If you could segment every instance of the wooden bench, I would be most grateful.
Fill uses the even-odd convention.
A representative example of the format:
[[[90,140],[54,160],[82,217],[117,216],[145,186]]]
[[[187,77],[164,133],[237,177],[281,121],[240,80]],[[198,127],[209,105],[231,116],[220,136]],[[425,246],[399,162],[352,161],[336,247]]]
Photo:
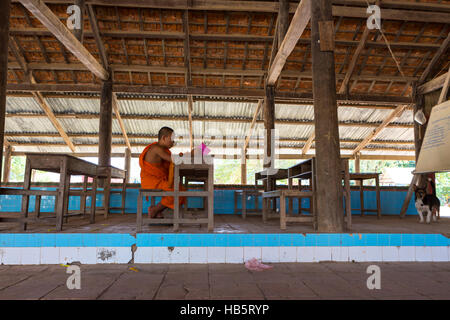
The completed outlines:
[[[234,214],[237,214],[240,210],[243,219],[246,219],[247,214],[250,213],[253,215],[261,215],[263,209],[259,210],[258,199],[261,195],[262,197],[262,192],[256,189],[245,189],[243,190],[236,190],[234,193]],[[247,199],[250,195],[254,197],[254,201],[255,207],[254,209],[247,209]],[[238,198],[241,197],[241,210],[238,209]]]
[[[309,222],[313,224],[314,229],[316,229],[316,224],[317,224],[315,211],[313,205],[314,201],[313,200],[314,196],[313,192],[309,191],[305,191],[293,190],[283,189],[285,190],[278,190],[263,192],[263,213],[262,217],[264,222],[271,218],[280,218],[280,228],[285,231],[287,222]],[[286,199],[293,198],[304,198],[306,197],[311,198],[311,215],[307,216],[300,214],[297,216],[288,216],[286,213]],[[279,214],[275,213],[270,208],[269,200],[276,201],[278,198],[280,202],[280,207]]]
[[[97,177],[100,179],[105,179],[104,189],[96,192],[104,194],[102,205],[98,207],[98,213],[104,213],[104,216],[106,219],[111,209],[112,210],[120,210],[121,214],[125,214],[126,198],[126,187],[127,171],[110,166],[106,166],[102,167],[98,167],[97,172]],[[121,194],[121,207],[110,207],[110,198],[112,194]],[[111,179],[121,179],[122,181],[120,190],[111,190]]]

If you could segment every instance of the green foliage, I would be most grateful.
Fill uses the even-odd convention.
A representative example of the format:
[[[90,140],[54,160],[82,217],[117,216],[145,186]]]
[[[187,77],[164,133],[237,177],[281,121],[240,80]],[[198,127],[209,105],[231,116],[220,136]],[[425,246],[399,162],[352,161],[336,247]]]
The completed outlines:
[[[12,156],[11,159],[10,182],[23,182],[24,178],[25,164],[25,157],[21,156]]]

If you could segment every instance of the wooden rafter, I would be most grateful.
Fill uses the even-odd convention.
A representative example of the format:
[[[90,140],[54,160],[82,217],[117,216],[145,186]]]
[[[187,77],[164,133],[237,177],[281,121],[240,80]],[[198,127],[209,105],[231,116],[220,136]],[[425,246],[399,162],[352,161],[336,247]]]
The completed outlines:
[[[197,1],[175,0],[168,1],[160,0],[86,0],[87,3],[105,6],[110,6],[152,8],[178,10],[193,10],[228,11],[267,12],[278,12],[279,5],[277,2],[261,1],[233,1],[233,5],[230,9],[230,2],[227,0],[219,0]],[[385,20],[405,20],[406,15],[410,21],[424,22],[447,23],[450,21],[450,14],[448,9],[448,5],[441,3],[422,3],[411,1],[387,0],[383,0],[383,15]],[[333,16],[339,16],[357,18],[366,18],[367,0],[333,0]],[[66,4],[71,2],[67,0],[44,0],[48,3],[59,3]],[[296,4],[291,2],[289,11],[292,13],[296,11]],[[12,2],[17,2],[23,0],[12,0]],[[372,3],[375,1],[368,1]]]
[[[444,41],[438,50],[435,54],[425,70],[419,79],[419,84],[421,84],[425,81],[431,76],[432,76],[431,73],[434,69],[441,58],[446,52],[448,47],[449,47],[450,41],[450,32],[449,32],[446,39]]]
[[[244,142],[243,150],[243,154],[246,154],[247,146],[248,148],[249,141],[253,132],[257,119],[263,105],[264,101],[263,99],[260,99],[258,102],[252,121]]]
[[[120,114],[119,107],[116,95],[114,92],[112,95],[112,108],[115,114],[122,132],[123,137],[128,148],[131,149],[131,145],[127,134],[123,120]]]
[[[59,41],[65,45],[67,49],[83,63],[94,74],[102,80],[107,80],[109,76],[107,71],[103,68],[89,52],[76,38],[51,10],[40,0],[20,0],[21,3],[56,37]]]
[[[65,131],[57,119],[55,115],[50,106],[46,103],[45,99],[42,94],[38,91],[34,91],[32,94],[34,98],[43,110],[46,115],[65,142],[72,152],[75,152],[75,147]],[[32,73],[29,69],[26,62],[25,58],[19,52],[17,43],[14,37],[10,37],[9,45],[12,52],[17,61],[21,65],[24,72],[31,84],[36,84],[36,81]]]
[[[189,18],[188,12],[186,9],[183,13],[183,30],[185,35],[184,42],[184,53],[185,81],[185,85],[187,86],[191,86],[192,82],[191,74],[190,55],[190,43],[189,26],[189,22],[188,18]]]
[[[310,0],[301,0],[298,6],[290,25],[273,61],[272,65],[270,67],[268,72],[267,81],[268,85],[274,85],[279,77],[287,59],[291,53],[294,49],[298,41],[306,27],[309,22],[311,15],[311,11]]]
[[[446,74],[445,80],[442,88],[438,102],[438,104],[439,104],[443,103],[446,99],[447,98],[448,88],[450,84],[450,67],[449,65],[449,69],[447,73]]]
[[[88,14],[92,31],[95,40],[99,51],[99,55],[101,59],[102,64],[105,69],[108,68],[108,60],[106,50],[104,46],[103,42],[101,39],[98,23],[93,6],[90,4],[87,5],[88,10]]]
[[[353,150],[352,154],[355,155],[359,152],[366,146],[374,139],[376,138],[381,131],[385,128],[394,120],[401,115],[403,111],[404,111],[406,106],[404,105],[400,105],[393,111],[392,112],[380,125],[368,136]]]
[[[418,87],[417,93],[420,94],[425,94],[439,89],[443,87],[446,79],[448,75],[448,72],[427,82]]]

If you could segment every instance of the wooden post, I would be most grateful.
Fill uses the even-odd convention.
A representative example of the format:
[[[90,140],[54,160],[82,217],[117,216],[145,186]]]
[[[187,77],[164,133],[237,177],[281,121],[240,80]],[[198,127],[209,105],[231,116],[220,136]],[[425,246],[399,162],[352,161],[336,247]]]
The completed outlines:
[[[99,130],[99,139],[98,154],[99,152],[98,164],[101,166],[111,166],[111,154],[112,132],[112,82],[109,78],[109,80],[103,82],[102,86],[100,107]],[[100,179],[99,184],[102,188],[104,185],[104,179]]]
[[[289,27],[289,1],[287,0],[280,0],[279,3],[280,4],[279,9],[278,16],[277,37],[278,37],[277,44],[278,48],[280,47],[285,37],[287,31]]]
[[[126,150],[125,148],[125,170],[127,171],[126,174],[126,183],[130,183],[130,178],[131,160],[131,149],[127,148]]]
[[[8,52],[9,30],[10,6],[10,0],[2,0],[0,3],[0,41],[1,45],[0,52],[0,150],[2,153],[0,157],[0,177],[1,175],[3,157],[4,137],[5,120],[6,104],[6,91],[8,71]]]
[[[3,180],[1,180],[5,183],[8,183],[9,181],[10,172],[11,164],[11,158],[13,149],[10,145],[6,147],[4,159],[3,176]]]
[[[331,1],[319,0],[311,2],[311,37],[314,107],[316,146],[316,207],[318,227],[318,232],[344,232],[344,215],[342,211],[342,180],[337,109],[334,52],[329,45],[324,48],[324,44],[332,43],[334,35],[332,25],[333,18]]]
[[[360,173],[360,153],[358,152],[355,156],[355,171],[356,173]],[[360,185],[360,181],[358,179],[356,182],[357,187],[358,186]]]
[[[265,146],[264,144],[265,151],[264,168],[270,168],[274,165],[273,161],[274,161],[272,153],[272,131],[275,127],[274,121],[275,115],[274,92],[274,87],[267,85],[265,89],[266,94],[265,98],[264,109],[264,117],[265,139]],[[271,179],[266,179],[267,183],[265,187],[265,191],[269,191],[273,190],[272,187]]]
[[[241,164],[241,183],[242,185],[246,185],[247,183],[247,173],[246,158],[244,154],[243,161]]]
[[[86,0],[75,0],[74,3],[74,4],[80,8],[80,29],[73,29],[73,31],[72,31],[77,40],[83,43],[83,39],[84,19],[84,13],[85,5],[84,7],[85,1]]]

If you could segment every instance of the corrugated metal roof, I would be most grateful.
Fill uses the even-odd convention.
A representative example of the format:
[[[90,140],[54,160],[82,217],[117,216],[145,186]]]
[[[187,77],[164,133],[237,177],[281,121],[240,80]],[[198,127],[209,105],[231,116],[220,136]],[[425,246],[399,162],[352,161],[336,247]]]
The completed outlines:
[[[208,136],[223,137],[235,137],[245,139],[258,103],[213,101],[195,101],[193,107],[193,132],[196,144],[203,141],[215,149],[223,145],[222,141],[212,141]],[[120,114],[130,116],[135,115],[150,116],[175,116],[188,118],[188,103],[180,101],[153,101],[134,99],[124,100],[118,99]],[[189,124],[187,120],[124,119],[125,128],[128,135],[156,135],[161,127],[168,126],[183,135],[185,145],[189,145]],[[88,96],[77,97],[73,96],[52,98],[45,99],[55,113],[99,114],[100,102],[98,96]],[[8,133],[47,133],[58,134],[52,123],[45,117],[6,117],[5,130]],[[346,122],[360,122],[381,123],[393,110],[349,107],[338,107],[339,120]],[[277,104],[275,110],[276,119],[307,121],[314,121],[314,106],[307,105]],[[99,126],[99,118],[88,119],[68,118],[57,118],[67,134],[98,134]],[[277,123],[275,126],[279,139],[308,139],[314,131],[314,125]],[[7,96],[7,113],[38,113],[42,115],[43,111],[32,97],[13,97]],[[413,141],[413,128],[393,128],[387,127],[376,137],[376,141]],[[348,140],[362,140],[372,132],[375,127],[341,126],[339,130],[340,138]],[[63,143],[62,138],[26,137],[11,137],[7,139],[21,143]],[[51,152],[70,152],[66,146],[41,146],[33,147],[17,145],[16,150]],[[413,110],[405,110],[395,123],[412,124]],[[257,122],[251,139],[260,138],[259,144],[263,144],[263,122]],[[249,119],[245,122],[219,121],[198,121],[195,117],[242,119]],[[98,138],[72,138],[74,144],[98,144]],[[284,149],[283,153],[298,153],[304,144],[284,142],[280,146],[294,146],[300,149]],[[396,145],[387,143],[384,145],[369,145],[368,148],[412,148],[412,145]],[[124,144],[124,138],[113,138],[113,152],[120,152],[125,149],[114,144]],[[117,120],[113,118],[112,132],[120,136],[122,132]],[[77,147],[77,152],[97,152],[97,146],[93,147]],[[131,143],[147,144],[155,140],[146,138],[144,139],[130,139]],[[367,150],[379,154],[401,154],[400,151],[385,150],[386,152]],[[357,143],[341,144],[344,148],[355,148]],[[133,147],[133,152],[140,152],[144,147]],[[263,109],[257,119],[262,119]],[[238,154],[240,149],[243,145],[238,145]],[[179,147],[181,152],[186,149]],[[233,146],[234,141],[228,143]]]

